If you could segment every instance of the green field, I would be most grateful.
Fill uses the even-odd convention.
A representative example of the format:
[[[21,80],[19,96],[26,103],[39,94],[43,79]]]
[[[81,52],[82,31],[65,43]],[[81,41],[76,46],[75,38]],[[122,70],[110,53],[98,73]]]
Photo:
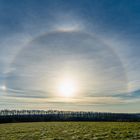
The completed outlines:
[[[121,140],[134,140],[140,140],[140,123],[114,122],[39,122],[35,123],[18,123],[4,124],[0,124],[0,140],[64,140],[93,140]]]

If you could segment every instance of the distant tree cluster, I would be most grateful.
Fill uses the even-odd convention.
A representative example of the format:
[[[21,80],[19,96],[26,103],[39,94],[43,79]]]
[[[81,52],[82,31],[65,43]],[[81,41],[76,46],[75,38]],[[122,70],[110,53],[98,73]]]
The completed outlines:
[[[108,113],[94,112],[90,112],[76,111],[78,112],[72,111],[66,111],[50,110],[46,111],[42,110],[1,110],[0,113],[0,123],[18,122],[31,122],[48,121],[126,121],[130,122],[135,121],[140,121],[140,114],[138,113],[134,114],[126,113]]]

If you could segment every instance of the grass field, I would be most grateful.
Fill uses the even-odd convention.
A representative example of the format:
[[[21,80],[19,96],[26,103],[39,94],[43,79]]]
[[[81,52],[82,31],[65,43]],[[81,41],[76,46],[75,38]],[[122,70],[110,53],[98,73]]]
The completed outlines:
[[[130,122],[132,123],[122,122],[39,122],[35,123],[18,123],[4,124],[0,124],[0,140],[64,140],[93,140],[134,140],[140,140],[140,123],[136,123]]]

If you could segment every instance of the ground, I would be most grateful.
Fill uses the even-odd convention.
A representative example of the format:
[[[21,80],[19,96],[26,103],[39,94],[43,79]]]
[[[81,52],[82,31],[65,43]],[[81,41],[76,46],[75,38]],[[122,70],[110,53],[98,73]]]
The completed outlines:
[[[131,123],[123,122],[36,122],[34,123],[18,123],[4,124],[0,124],[0,140],[140,140],[140,121],[139,123],[129,122]]]

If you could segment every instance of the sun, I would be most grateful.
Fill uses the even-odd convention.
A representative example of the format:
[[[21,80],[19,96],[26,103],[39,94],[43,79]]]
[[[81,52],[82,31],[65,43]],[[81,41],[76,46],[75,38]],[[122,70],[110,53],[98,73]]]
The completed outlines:
[[[77,88],[76,83],[74,80],[67,78],[63,80],[62,80],[59,85],[58,87],[59,93],[61,97],[71,97],[75,96],[76,92],[77,92]]]

